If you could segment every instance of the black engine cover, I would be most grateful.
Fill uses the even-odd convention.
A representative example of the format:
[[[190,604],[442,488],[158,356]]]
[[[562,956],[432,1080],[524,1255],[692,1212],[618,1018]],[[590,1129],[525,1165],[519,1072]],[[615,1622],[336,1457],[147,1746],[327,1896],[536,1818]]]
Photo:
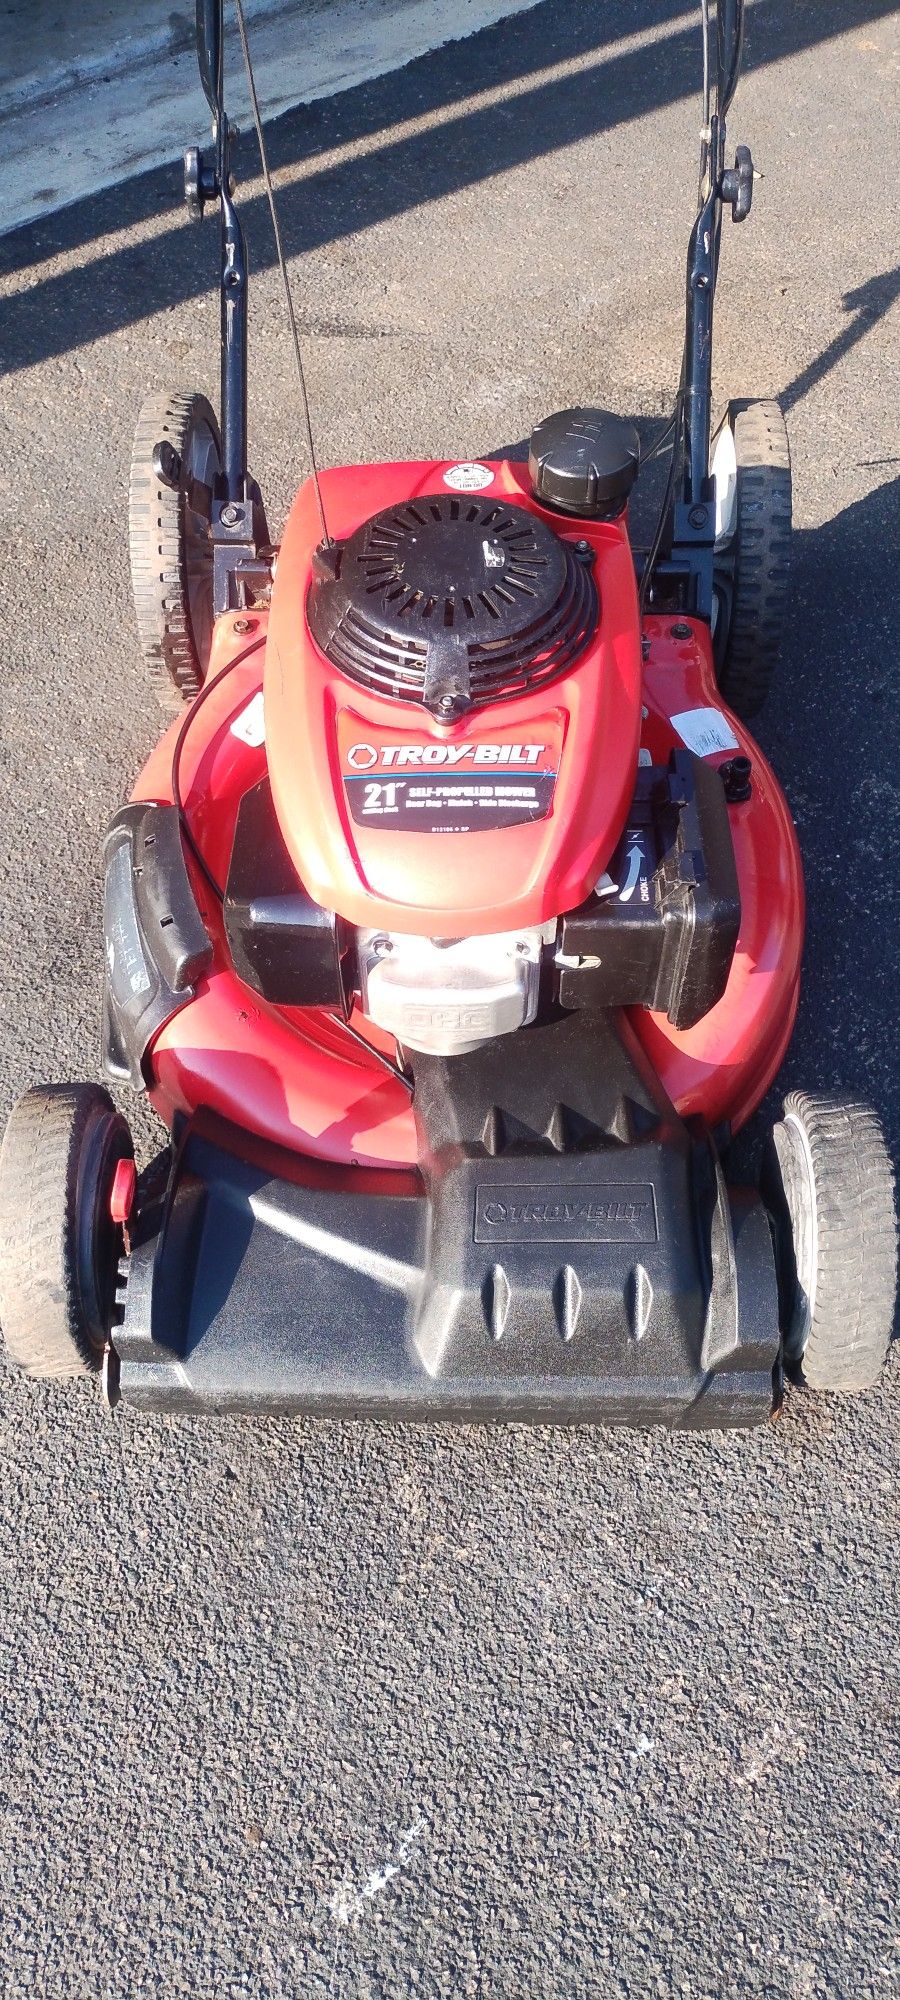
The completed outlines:
[[[451,720],[471,706],[511,697],[541,686],[569,668],[588,644],[596,627],[599,605],[589,562],[533,513],[506,501],[440,494],[404,502],[369,519],[343,544],[318,553],[306,609],[311,632],[326,656],[350,678],[382,694],[421,703],[440,718]]]
[[[725,790],[718,770],[686,750],[672,752],[668,767],[640,768],[626,826],[601,887],[583,904],[565,916],[561,928],[559,998],[565,1007],[646,1006],[665,1013],[676,1028],[685,1029],[699,1021],[722,997],[730,972],[740,927],[740,894]]]
[[[294,869],[276,815],[268,776],[242,796],[238,812],[223,909],[226,933],[235,970],[246,983],[276,1005],[345,1008],[344,962],[348,949],[347,928],[333,912],[324,910],[308,896]]]

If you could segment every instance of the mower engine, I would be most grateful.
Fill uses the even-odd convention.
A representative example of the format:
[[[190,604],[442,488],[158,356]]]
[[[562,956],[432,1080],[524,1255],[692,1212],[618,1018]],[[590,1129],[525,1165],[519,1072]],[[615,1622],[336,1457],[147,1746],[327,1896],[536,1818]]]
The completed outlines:
[[[637,456],[631,427],[608,417],[616,458],[600,520],[561,535],[543,513],[512,500],[430,492],[381,511],[327,551],[307,544],[303,501],[288,524],[272,599],[265,684],[268,779],[241,803],[224,906],[229,945],[240,975],[274,1004],[352,1006],[357,997],[367,1018],[410,1051],[457,1056],[564,1008],[647,1004],[687,1027],[715,1005],[727,982],[740,920],[740,901],[724,789],[717,773],[681,749],[661,767],[638,766],[642,672],[632,564],[621,515]],[[326,951],[307,949],[317,921]]]

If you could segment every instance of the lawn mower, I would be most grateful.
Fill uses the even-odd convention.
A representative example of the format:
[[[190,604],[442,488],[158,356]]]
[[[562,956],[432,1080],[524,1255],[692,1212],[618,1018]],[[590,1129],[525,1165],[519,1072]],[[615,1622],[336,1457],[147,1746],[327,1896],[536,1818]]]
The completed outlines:
[[[748,1426],[779,1410],[786,1376],[820,1389],[861,1390],[877,1380],[891,1336],[897,1270],[892,1172],[875,1112],[854,1099],[792,1093],[767,1142],[758,1188],[731,1184],[722,1158],[780,1069],[798,1004],[805,901],[797,838],[782,790],[746,725],[767,696],[789,587],[791,488],[788,441],[778,402],[732,401],[713,428],[710,346],[723,214],[745,221],[755,190],[750,150],[725,151],[742,45],[743,0],[704,0],[701,177],[687,260],[685,343],[664,496],[648,547],[631,546],[628,502],[643,456],[633,423],[596,406],[574,407],[536,422],[526,462],[489,457],[311,469],[275,547],[247,455],[247,266],[223,95],[223,0],[198,0],[198,55],[215,145],[184,156],[189,211],[218,210],[221,242],[221,420],[201,393],[154,393],[139,416],[131,476],[129,534],[138,630],[151,679],[179,709],[105,838],[103,1061],[109,1079],[147,1094],[169,1131],[163,1151],[138,1175],[128,1123],[105,1088],[87,1082],[29,1090],[11,1112],[0,1158],[0,1318],[9,1354],[30,1375],[58,1378],[96,1369],[106,1397],[144,1411],[287,1413],[386,1418]],[[240,1],[237,14],[287,305],[293,311]]]

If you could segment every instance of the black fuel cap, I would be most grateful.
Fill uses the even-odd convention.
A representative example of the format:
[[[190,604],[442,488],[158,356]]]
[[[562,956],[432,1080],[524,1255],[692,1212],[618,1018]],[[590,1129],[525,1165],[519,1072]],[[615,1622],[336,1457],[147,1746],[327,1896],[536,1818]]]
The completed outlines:
[[[532,434],[529,453],[529,473],[534,494],[544,504],[574,516],[610,519],[622,511],[638,472],[640,451],[638,434],[633,424],[600,408],[574,408],[542,419]]]

